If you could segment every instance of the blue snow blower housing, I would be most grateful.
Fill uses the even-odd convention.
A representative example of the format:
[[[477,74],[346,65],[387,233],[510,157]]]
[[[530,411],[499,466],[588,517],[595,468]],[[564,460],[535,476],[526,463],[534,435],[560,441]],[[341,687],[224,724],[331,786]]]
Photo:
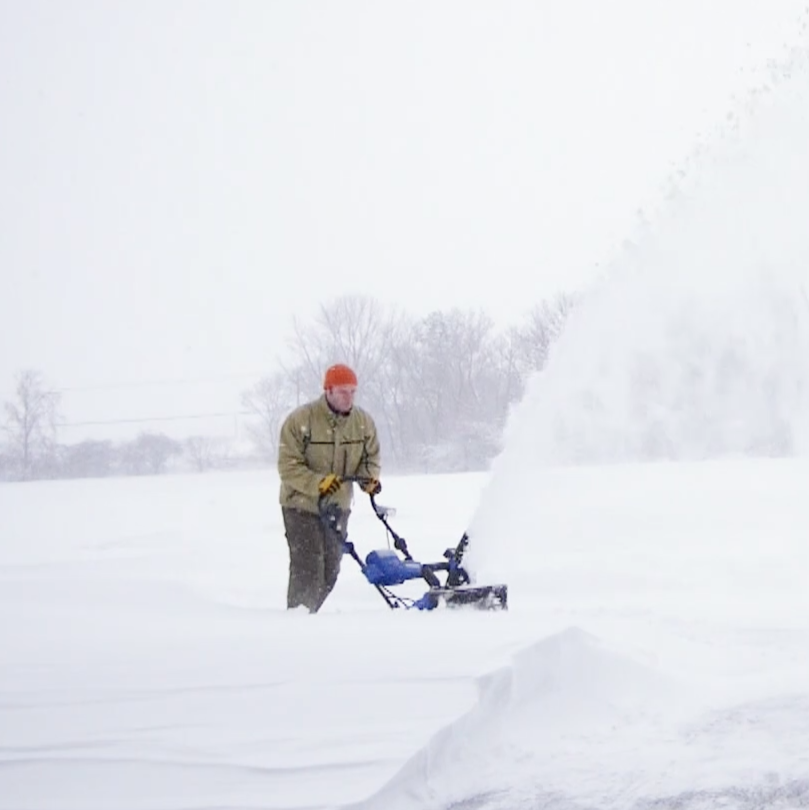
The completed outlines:
[[[362,570],[367,580],[373,585],[392,586],[402,584],[407,580],[422,578],[422,567],[418,562],[402,560],[393,549],[381,549],[372,551],[367,555]]]
[[[392,529],[387,519],[390,510],[377,504],[373,493],[370,500],[375,515],[385,526],[389,539],[393,539],[393,548],[376,549],[368,553],[364,562],[357,553],[352,542],[347,539],[342,520],[342,511],[336,504],[320,502],[320,514],[327,531],[336,533],[343,543],[343,550],[357,562],[367,581],[376,588],[390,608],[415,608],[421,610],[432,610],[443,604],[450,607],[469,605],[481,609],[507,609],[507,588],[506,584],[479,586],[473,586],[469,575],[463,566],[463,557],[470,539],[465,532],[457,545],[446,550],[441,561],[424,564],[413,559],[407,547],[406,541]],[[430,588],[419,600],[396,595],[390,588],[415,579],[423,579]],[[442,584],[437,572],[445,574],[445,579]]]

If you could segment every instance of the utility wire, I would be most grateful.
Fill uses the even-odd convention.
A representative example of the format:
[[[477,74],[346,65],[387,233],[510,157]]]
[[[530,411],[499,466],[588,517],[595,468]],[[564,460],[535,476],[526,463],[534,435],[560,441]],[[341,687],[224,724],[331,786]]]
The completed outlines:
[[[130,418],[107,420],[101,420],[74,422],[66,422],[60,423],[60,427],[79,427],[109,425],[142,423],[206,419],[211,418],[232,418],[238,416],[249,416],[251,412],[245,411],[240,411],[236,412],[224,412],[167,416],[159,416],[136,418]]]
[[[86,392],[160,386],[194,385],[204,383],[220,382],[230,380],[252,378],[258,378],[265,376],[268,372],[253,372],[200,378],[182,379],[167,379],[147,381],[133,381],[86,386],[64,387],[53,389],[54,393]]]

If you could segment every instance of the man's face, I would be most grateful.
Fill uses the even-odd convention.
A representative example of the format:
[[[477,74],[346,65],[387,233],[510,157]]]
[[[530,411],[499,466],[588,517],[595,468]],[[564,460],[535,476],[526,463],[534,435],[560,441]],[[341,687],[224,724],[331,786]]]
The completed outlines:
[[[346,413],[350,411],[353,405],[353,401],[356,391],[356,386],[350,385],[341,385],[332,387],[325,392],[330,405],[337,411]]]

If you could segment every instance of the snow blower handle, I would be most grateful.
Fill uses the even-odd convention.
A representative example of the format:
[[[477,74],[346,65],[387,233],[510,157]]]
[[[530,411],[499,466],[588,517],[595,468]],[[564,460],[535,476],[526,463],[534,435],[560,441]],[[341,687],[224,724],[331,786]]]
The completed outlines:
[[[380,481],[376,478],[359,476],[346,476],[341,479],[346,482],[353,482],[358,484],[365,493],[372,496],[380,493],[382,488]]]
[[[375,496],[381,492],[382,486],[378,479],[369,477],[355,476],[346,476],[341,479],[345,482],[357,483],[364,492],[369,495],[371,501],[375,511],[379,515],[379,510],[388,511],[383,507],[377,507],[375,500]]]
[[[380,485],[372,491],[363,490],[368,494],[374,512],[377,518],[382,522],[393,541],[393,546],[404,555],[407,560],[413,560],[408,549],[405,539],[396,533],[389,523],[386,517],[394,511],[377,503],[375,497],[381,490],[381,485]],[[377,479],[355,476],[353,477],[344,477],[344,481],[357,483],[361,486],[369,484]]]

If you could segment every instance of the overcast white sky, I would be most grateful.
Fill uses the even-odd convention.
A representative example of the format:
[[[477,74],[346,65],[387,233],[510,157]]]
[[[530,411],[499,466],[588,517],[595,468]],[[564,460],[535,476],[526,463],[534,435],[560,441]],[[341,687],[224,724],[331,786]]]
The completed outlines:
[[[704,129],[724,115],[732,91],[748,81],[743,68],[772,53],[791,35],[802,1],[580,0],[398,2],[196,1],[56,2],[0,0],[0,324],[0,393],[7,393],[18,368],[36,366],[56,387],[69,388],[138,381],[217,378],[224,403],[276,360],[295,314],[307,318],[321,302],[345,293],[366,293],[417,313],[456,306],[485,308],[501,323],[517,320],[536,299],[587,282],[611,244],[627,235],[635,213]]]

